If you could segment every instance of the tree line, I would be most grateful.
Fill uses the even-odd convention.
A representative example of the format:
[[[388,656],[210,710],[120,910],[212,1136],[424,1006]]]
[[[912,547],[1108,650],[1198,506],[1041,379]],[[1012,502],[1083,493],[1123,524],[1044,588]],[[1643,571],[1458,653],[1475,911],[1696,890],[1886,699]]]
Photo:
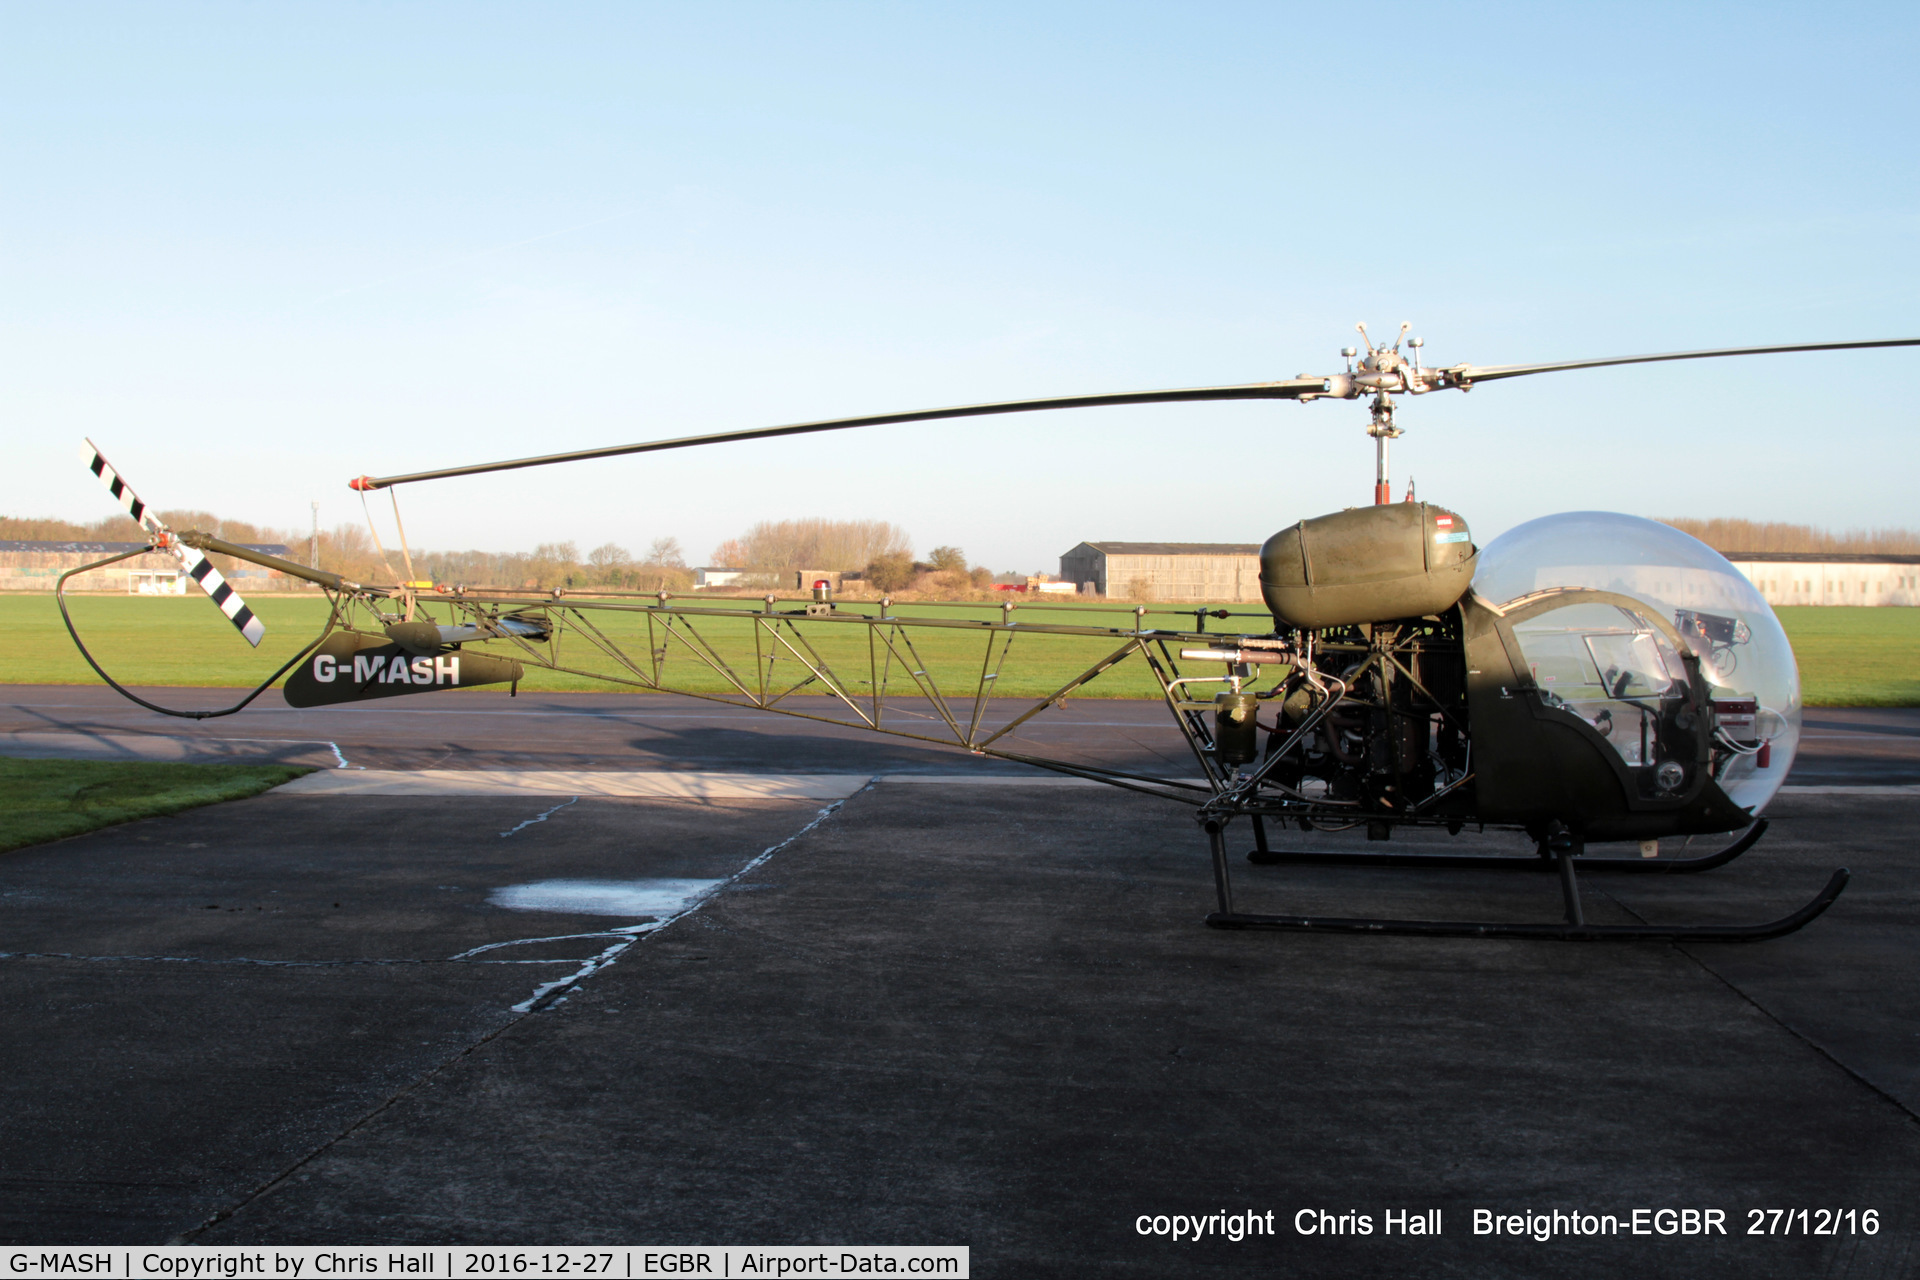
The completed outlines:
[[[577,587],[628,590],[686,590],[694,578],[677,538],[656,538],[640,556],[610,542],[582,555],[574,541],[542,543],[529,552],[412,550],[413,575],[438,582],[526,589]],[[360,582],[390,582],[407,578],[406,560],[398,546],[377,544],[363,524],[342,524],[318,532],[317,566]],[[221,518],[205,511],[170,510],[157,513],[161,522],[176,530],[198,530],[230,542],[288,546],[287,558],[305,566],[316,549],[311,530],[288,530]],[[145,530],[123,513],[88,523],[0,516],[0,540],[123,542],[145,541]],[[211,557],[224,572],[251,567],[223,557]]]
[[[918,560],[907,531],[887,521],[810,518],[759,522],[713,549],[710,566],[748,571],[754,587],[792,587],[776,578],[784,570],[826,570],[846,575],[848,589],[958,597],[990,589],[995,577],[986,567],[970,565],[961,548],[941,545]],[[611,541],[582,554],[574,541],[541,543],[530,552],[414,551],[413,574],[439,582],[518,589],[590,588],[643,591],[690,589],[696,576],[678,539],[660,536],[637,554]],[[1856,554],[1920,554],[1920,531],[1905,529],[1854,530],[1837,533],[1806,524],[1746,519],[1667,517],[1661,521],[1724,551]],[[399,548],[377,546],[364,524],[340,524],[318,533],[318,566],[356,581],[394,581],[408,576]],[[140,542],[145,533],[128,517],[120,513],[88,523],[0,516],[0,540]],[[176,529],[198,529],[231,542],[285,544],[293,561],[309,563],[310,531],[278,529],[219,517],[205,511],[173,510],[159,513],[163,522]],[[223,571],[237,567],[216,556]]]
[[[1920,554],[1920,532],[1906,529],[1851,530],[1839,534],[1807,524],[1723,518],[1703,519],[1668,517],[1660,520],[1724,552],[1818,553],[1883,555],[1896,554]]]
[[[916,589],[938,594],[986,588],[993,578],[988,570],[969,566],[961,549],[949,546],[935,548],[926,562],[915,559],[907,531],[886,521],[814,519],[762,521],[716,548],[709,563],[758,575],[755,585],[792,587],[775,576],[786,570],[835,570],[882,593]],[[688,590],[696,580],[680,541],[671,536],[656,538],[638,555],[611,541],[582,554],[574,541],[543,542],[527,553],[468,550],[412,550],[412,575],[442,583],[517,589]],[[310,530],[287,530],[222,518],[202,510],[168,510],[157,514],[170,528],[199,530],[231,542],[287,545],[289,559],[305,565],[316,550],[318,567],[364,583],[407,579],[407,561],[397,546],[377,543],[363,524],[341,524],[319,532],[316,543]],[[0,540],[142,542],[146,533],[127,516],[121,513],[88,523],[0,516]],[[214,557],[223,571],[249,567]]]
[[[887,521],[810,518],[759,522],[713,549],[711,566],[748,571],[757,586],[792,586],[775,580],[780,571],[821,570],[838,572],[873,591],[954,597],[990,589],[995,577],[986,567],[970,565],[961,548],[941,545],[917,560],[907,531]],[[582,554],[574,541],[541,543],[530,552],[414,551],[413,574],[439,582],[518,589],[589,588],[644,591],[689,589],[696,577],[677,538],[661,536],[637,554],[611,541]],[[1920,554],[1920,531],[1901,529],[1854,530],[1836,533],[1807,524],[1743,519],[1667,517],[1661,521],[1723,551],[1859,554]],[[399,548],[378,546],[362,524],[340,524],[318,533],[318,566],[356,581],[394,581],[407,576]],[[140,542],[146,535],[136,523],[121,513],[88,523],[0,516],[0,540]],[[293,561],[309,563],[310,531],[278,529],[219,517],[205,511],[173,510],[159,513],[163,522],[175,529],[197,529],[235,543],[285,544]],[[216,556],[224,571],[237,567]]]

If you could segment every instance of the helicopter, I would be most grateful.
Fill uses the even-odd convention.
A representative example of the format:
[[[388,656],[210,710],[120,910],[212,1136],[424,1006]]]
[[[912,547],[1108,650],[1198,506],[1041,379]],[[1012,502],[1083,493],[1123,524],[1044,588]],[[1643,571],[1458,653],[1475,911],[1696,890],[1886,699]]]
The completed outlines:
[[[1920,338],[1746,347],[1516,365],[1422,365],[1419,337],[1373,342],[1363,322],[1340,372],[1258,383],[1020,400],[824,420],[614,446],[349,481],[359,494],[390,492],[406,578],[367,585],[192,531],[169,530],[88,440],[85,463],[149,535],[150,546],[68,571],[55,586],[62,616],[83,657],[112,688],[155,712],[198,719],[237,713],[281,679],[288,704],[308,708],[521,680],[530,666],[937,743],[1188,804],[1207,840],[1218,907],[1204,921],[1220,929],[1554,940],[1761,941],[1794,932],[1830,908],[1850,879],[1843,867],[1797,911],[1756,924],[1595,924],[1584,918],[1581,873],[1681,875],[1721,868],[1754,847],[1797,748],[1801,699],[1791,646],[1765,599],[1724,557],[1686,534],[1653,521],[1606,512],[1573,512],[1532,521],[1479,548],[1463,515],[1431,502],[1390,499],[1389,443],[1400,436],[1395,399],[1536,374],[1644,363],[1920,345]],[[1353,400],[1364,397],[1375,447],[1374,503],[1299,521],[1268,538],[1259,552],[1263,613],[1132,607],[1132,626],[1090,626],[1084,606],[1002,603],[992,618],[975,606],[902,610],[893,600],[839,601],[825,579],[801,597],[722,601],[597,589],[516,590],[416,578],[394,489],[405,484],[633,454],[919,421],[1068,408],[1232,400]],[[65,604],[67,579],[150,549],[170,553],[254,646],[264,628],[206,556],[231,556],[319,586],[331,603],[322,633],[231,708],[182,712],[147,701],[113,680],[81,640]],[[1243,817],[1252,833],[1251,863],[1556,873],[1564,918],[1530,922],[1284,915],[1237,908],[1226,833]],[[1152,675],[1200,776],[1148,775],[1022,750],[1017,731],[1123,662],[1138,659]],[[1272,828],[1363,832],[1370,846],[1407,830],[1519,832],[1534,845],[1533,856],[1276,849]],[[1015,644],[1064,644],[1087,659],[1083,672],[1032,700],[994,696]],[[977,672],[940,673],[921,651],[936,641],[982,643]],[[1660,840],[1737,834],[1711,855],[1661,856]],[[1638,844],[1637,856],[1595,854],[1595,846]]]

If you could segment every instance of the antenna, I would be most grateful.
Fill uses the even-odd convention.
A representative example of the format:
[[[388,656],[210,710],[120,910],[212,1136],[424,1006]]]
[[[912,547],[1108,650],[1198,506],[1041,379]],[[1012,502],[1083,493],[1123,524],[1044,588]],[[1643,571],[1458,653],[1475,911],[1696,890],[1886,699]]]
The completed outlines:
[[[1411,328],[1411,323],[1402,321],[1399,333],[1395,341],[1393,349],[1397,352],[1400,348],[1403,341]]]
[[[1375,351],[1374,347],[1369,336],[1364,322],[1358,322],[1355,327],[1361,335],[1364,342],[1370,355]]]

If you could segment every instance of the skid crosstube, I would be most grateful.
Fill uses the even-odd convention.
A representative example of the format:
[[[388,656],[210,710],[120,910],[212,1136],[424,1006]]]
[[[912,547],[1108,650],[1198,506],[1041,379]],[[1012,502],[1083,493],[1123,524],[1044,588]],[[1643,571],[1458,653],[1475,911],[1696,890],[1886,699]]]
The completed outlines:
[[[1206,917],[1207,926],[1223,929],[1521,940],[1590,941],[1758,942],[1780,937],[1800,929],[1829,908],[1851,880],[1848,869],[1836,870],[1820,893],[1793,913],[1772,921],[1746,925],[1598,925],[1585,923],[1575,871],[1577,846],[1572,840],[1552,839],[1540,859],[1490,858],[1456,858],[1443,855],[1322,855],[1296,860],[1353,864],[1473,867],[1485,864],[1546,866],[1558,870],[1566,909],[1565,922],[1504,922],[1419,920],[1243,913],[1234,907],[1223,824],[1211,820],[1206,823],[1220,909]],[[1723,863],[1745,851],[1760,835],[1756,829],[1730,849],[1693,862]]]
[[[1247,860],[1256,865],[1292,864],[1544,871],[1555,870],[1554,861],[1548,857],[1336,852],[1275,850],[1267,847],[1264,823],[1254,816],[1256,848],[1246,853]],[[1602,858],[1581,856],[1576,866],[1583,872],[1654,874],[1681,874],[1701,872],[1724,866],[1751,849],[1766,833],[1769,821],[1763,818],[1753,823],[1734,843],[1716,853],[1688,858]]]

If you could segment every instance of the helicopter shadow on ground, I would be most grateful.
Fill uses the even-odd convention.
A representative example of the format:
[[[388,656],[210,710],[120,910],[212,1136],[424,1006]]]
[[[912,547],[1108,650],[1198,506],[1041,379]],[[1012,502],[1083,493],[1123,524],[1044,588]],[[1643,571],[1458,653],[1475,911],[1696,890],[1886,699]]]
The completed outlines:
[[[959,772],[1026,773],[1030,767],[1015,761],[975,755],[960,747],[885,738],[850,726],[850,732],[795,732],[792,724],[775,724],[762,728],[703,726],[680,728],[648,726],[647,733],[628,736],[624,744],[639,764],[667,769],[802,772],[945,773]],[[1100,751],[1013,735],[998,744],[1015,753],[1053,758],[1067,762],[1153,773],[1189,775],[1196,771],[1190,760],[1180,769],[1177,758],[1116,736]]]
[[[646,732],[627,736],[623,742],[638,764],[666,769],[881,773],[902,772],[946,772],[980,763],[959,748],[915,744],[866,735],[858,737],[830,732],[793,732],[789,726],[777,726],[777,731],[715,726],[678,728],[649,726]]]

